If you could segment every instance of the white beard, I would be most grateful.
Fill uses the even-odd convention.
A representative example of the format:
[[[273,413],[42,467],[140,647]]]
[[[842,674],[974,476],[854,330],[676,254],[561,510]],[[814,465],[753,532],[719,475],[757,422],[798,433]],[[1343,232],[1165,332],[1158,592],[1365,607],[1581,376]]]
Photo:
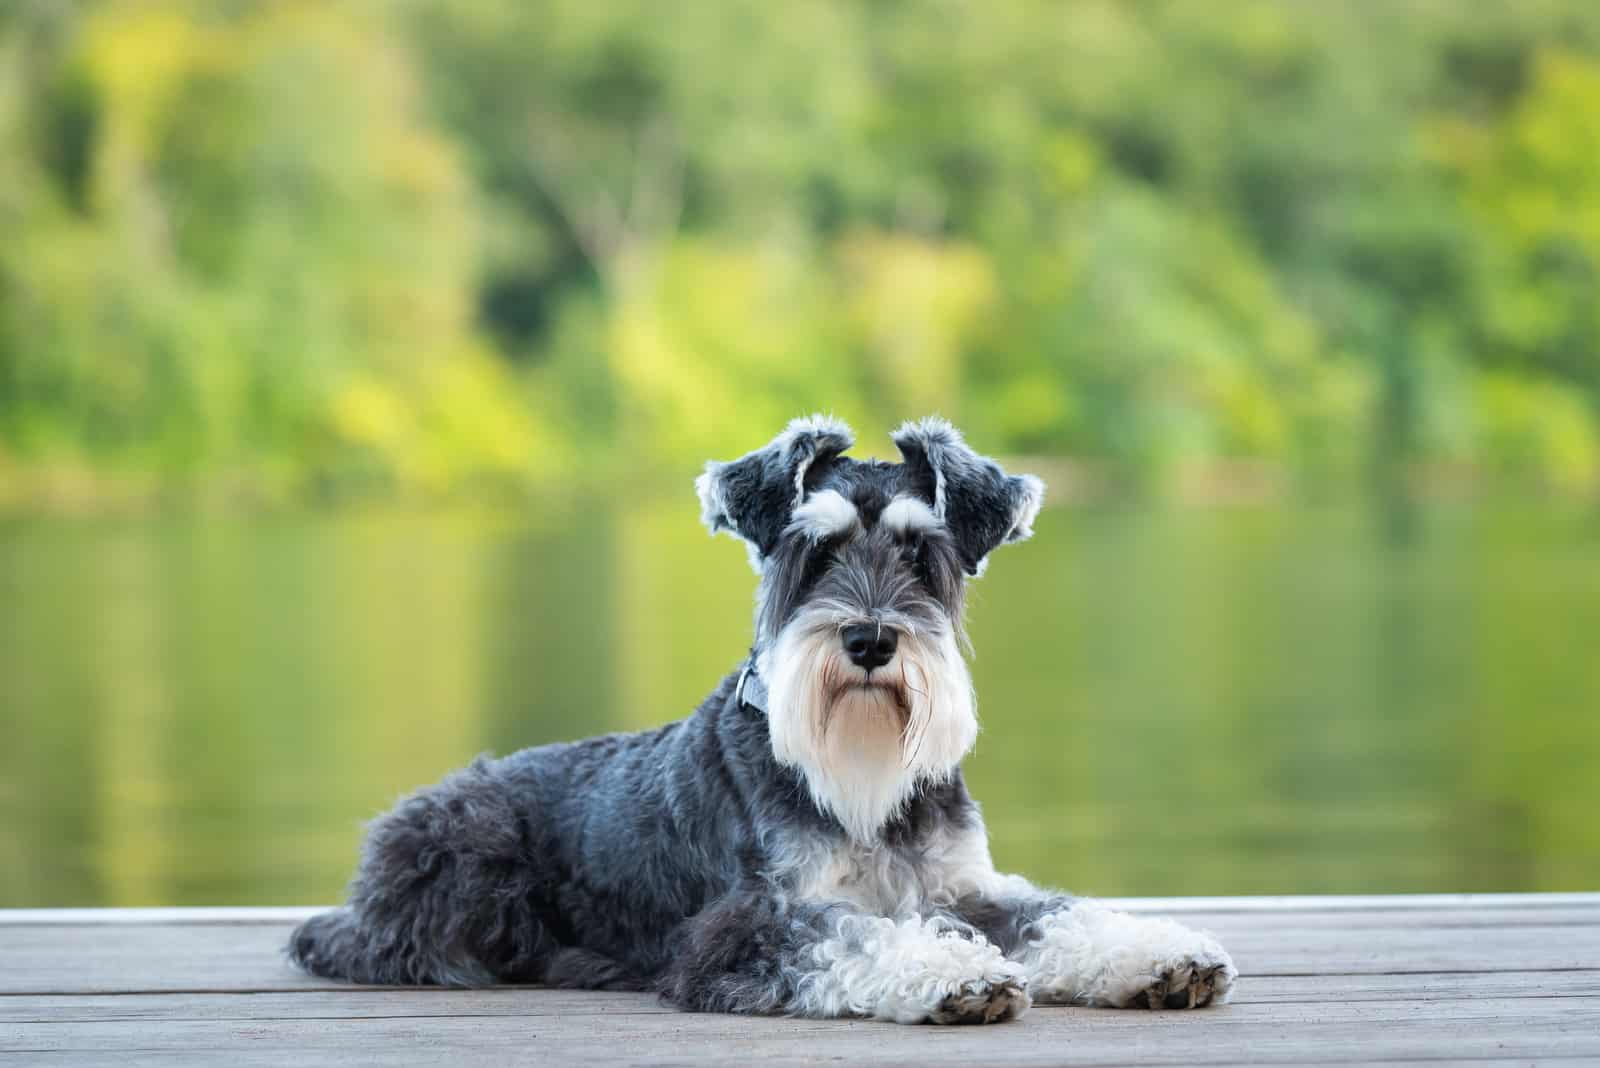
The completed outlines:
[[[844,655],[832,617],[801,613],[758,658],[758,669],[767,684],[769,729],[774,756],[781,763],[799,768],[818,807],[832,813],[856,841],[873,842],[883,825],[900,812],[917,782],[947,779],[974,743],[978,730],[971,677],[951,632],[934,635],[902,632],[894,660],[873,672],[872,681],[893,685],[862,686],[868,677]]]

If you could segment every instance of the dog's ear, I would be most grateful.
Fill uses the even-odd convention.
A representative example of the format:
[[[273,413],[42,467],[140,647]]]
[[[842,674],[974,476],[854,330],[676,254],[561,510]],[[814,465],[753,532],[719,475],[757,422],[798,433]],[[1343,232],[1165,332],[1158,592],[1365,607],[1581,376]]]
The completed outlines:
[[[712,534],[725,529],[747,541],[754,565],[773,551],[795,508],[804,502],[807,474],[818,465],[833,459],[854,444],[853,432],[842,422],[827,416],[815,415],[792,421],[784,432],[763,448],[727,463],[708,462],[704,473],[697,478],[696,487],[702,507],[702,519]]]
[[[1035,475],[1008,476],[994,460],[975,454],[952,425],[937,416],[904,424],[891,436],[907,466],[915,470],[930,487],[935,516],[948,528],[968,575],[981,575],[989,553],[1001,544],[1023,540],[1032,535],[1032,524],[1043,501],[1044,485]]]

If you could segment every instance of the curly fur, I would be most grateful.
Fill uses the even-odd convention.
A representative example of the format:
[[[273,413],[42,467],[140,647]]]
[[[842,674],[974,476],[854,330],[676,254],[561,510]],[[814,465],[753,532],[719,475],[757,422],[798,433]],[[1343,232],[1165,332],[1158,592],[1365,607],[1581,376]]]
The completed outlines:
[[[308,920],[290,937],[289,958],[311,974],[363,983],[468,986],[513,982],[596,989],[656,989],[669,1003],[695,1011],[872,1017],[903,1022],[996,1022],[1022,1015],[1031,998],[1117,1006],[1192,1007],[1226,1000],[1236,972],[1216,941],[1167,921],[1125,916],[994,871],[980,815],[958,767],[977,732],[970,682],[961,654],[963,586],[997,546],[1029,535],[1043,487],[973,453],[946,422],[910,423],[895,435],[904,464],[843,458],[853,435],[834,419],[796,420],[769,446],[728,464],[710,464],[697,484],[707,527],[744,538],[761,575],[754,649],[689,718],[652,730],[530,749],[474,764],[407,798],[372,824],[346,905]],[[899,636],[890,659],[861,668],[839,649],[844,627],[869,623]],[[770,685],[740,688],[751,672]]]

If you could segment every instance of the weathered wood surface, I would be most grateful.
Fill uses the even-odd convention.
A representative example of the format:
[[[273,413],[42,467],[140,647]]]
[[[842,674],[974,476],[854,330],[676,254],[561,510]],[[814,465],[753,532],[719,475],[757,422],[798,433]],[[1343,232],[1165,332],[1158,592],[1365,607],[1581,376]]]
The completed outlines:
[[[190,1064],[261,1065],[509,1063],[841,1064],[1184,1064],[1534,1062],[1600,1063],[1600,894],[1400,897],[1129,900],[1124,908],[1172,914],[1217,933],[1233,952],[1243,974],[1232,1004],[1215,1010],[1163,1013],[1036,1007],[1019,1023],[977,1028],[900,1027],[867,1022],[737,1018],[676,1013],[649,996],[510,988],[478,991],[390,990],[324,984],[291,971],[280,954],[287,931],[309,909],[55,910],[0,912],[0,1068],[13,1064]]]

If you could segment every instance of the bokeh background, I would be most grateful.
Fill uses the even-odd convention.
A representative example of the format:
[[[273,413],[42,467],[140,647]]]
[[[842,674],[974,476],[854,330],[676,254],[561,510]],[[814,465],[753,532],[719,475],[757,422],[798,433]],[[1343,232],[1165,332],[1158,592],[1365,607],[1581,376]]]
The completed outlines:
[[[903,418],[941,411],[978,446],[1052,486],[1034,541],[1001,551],[971,597],[983,737],[968,767],[1003,865],[1082,892],[1143,894],[1594,889],[1600,878],[1600,6],[1588,0],[977,3],[550,0],[3,0],[0,4],[0,906],[303,903],[335,899],[355,859],[362,820],[477,753],[663,722],[687,712],[741,656],[754,580],[737,545],[704,536],[689,481],[703,462],[756,448],[796,414],[830,410],[857,427],[860,454],[892,452],[886,433]]]

